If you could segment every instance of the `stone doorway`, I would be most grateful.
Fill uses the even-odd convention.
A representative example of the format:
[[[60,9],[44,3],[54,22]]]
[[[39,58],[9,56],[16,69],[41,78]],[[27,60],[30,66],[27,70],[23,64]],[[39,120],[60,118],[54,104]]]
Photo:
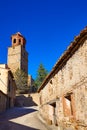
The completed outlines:
[[[52,115],[52,124],[57,125],[57,121],[56,117],[57,119],[56,114],[56,102],[52,102],[54,103],[50,104],[50,107]]]

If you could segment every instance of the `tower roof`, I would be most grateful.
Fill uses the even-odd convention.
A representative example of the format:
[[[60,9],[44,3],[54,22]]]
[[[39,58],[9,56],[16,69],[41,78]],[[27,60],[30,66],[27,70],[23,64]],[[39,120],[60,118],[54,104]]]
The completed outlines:
[[[23,35],[19,32],[16,33],[11,36],[12,43],[12,47],[13,46],[23,45],[25,48],[26,40]]]
[[[18,32],[15,34],[21,35],[23,35],[19,32]]]
[[[11,36],[11,40],[12,38],[12,36],[17,36],[17,35],[24,38],[25,42],[26,41],[23,35],[19,32],[16,33]]]

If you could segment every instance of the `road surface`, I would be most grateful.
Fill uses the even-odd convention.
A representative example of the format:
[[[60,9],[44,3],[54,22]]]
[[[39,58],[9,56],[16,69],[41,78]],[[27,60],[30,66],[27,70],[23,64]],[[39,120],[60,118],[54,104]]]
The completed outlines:
[[[39,118],[37,108],[37,106],[32,106],[34,107],[17,107],[7,110],[5,113],[1,114],[0,115],[0,130],[48,130],[46,126],[44,124]]]

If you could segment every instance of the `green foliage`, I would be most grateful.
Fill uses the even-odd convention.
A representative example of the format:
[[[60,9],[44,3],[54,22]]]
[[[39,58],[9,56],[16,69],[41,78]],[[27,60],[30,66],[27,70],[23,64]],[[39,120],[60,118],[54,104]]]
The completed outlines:
[[[28,89],[27,80],[28,79],[27,74],[23,71],[19,69],[18,68],[14,74],[14,76],[16,83],[17,87],[17,91],[19,91],[20,90],[24,92],[25,91]]]
[[[37,88],[38,89],[47,75],[48,73],[48,71],[44,68],[43,64],[40,64],[38,69],[37,72],[37,76],[35,81],[35,85]]]

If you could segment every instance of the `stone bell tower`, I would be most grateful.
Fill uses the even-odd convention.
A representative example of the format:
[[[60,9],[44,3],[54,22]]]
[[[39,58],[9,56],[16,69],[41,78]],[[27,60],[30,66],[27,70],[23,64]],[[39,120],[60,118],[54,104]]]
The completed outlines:
[[[25,48],[26,44],[26,40],[25,39],[21,34],[20,32],[17,33],[11,36],[12,44],[12,46],[8,48],[8,64],[9,68],[13,71],[11,72],[15,72],[18,68],[21,70],[23,70],[27,75],[28,73],[28,54]]]

